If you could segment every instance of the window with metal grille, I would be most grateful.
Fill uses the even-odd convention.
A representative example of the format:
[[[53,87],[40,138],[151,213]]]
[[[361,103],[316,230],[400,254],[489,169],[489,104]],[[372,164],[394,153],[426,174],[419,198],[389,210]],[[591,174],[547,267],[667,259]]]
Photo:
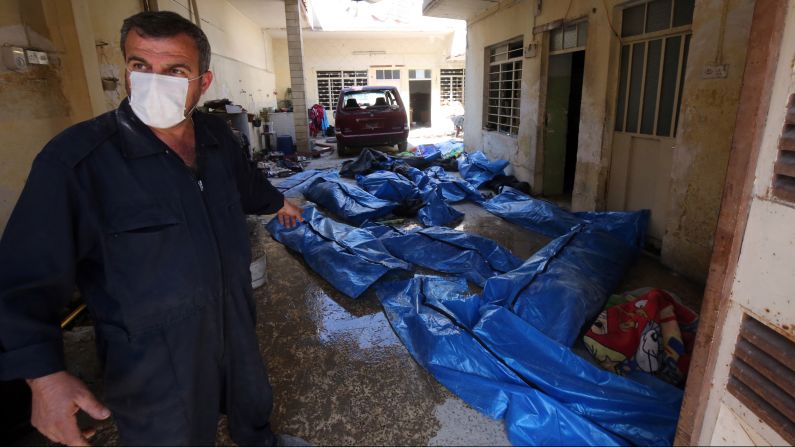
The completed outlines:
[[[400,69],[377,69],[376,72],[376,79],[382,80],[385,79],[400,79]]]
[[[615,131],[674,138],[678,121],[682,95],[682,90],[690,42],[694,0],[654,0],[624,9],[622,15],[622,42],[615,126]]]
[[[727,389],[733,395],[763,421],[777,432],[790,444],[795,444],[795,342],[782,335],[749,315],[745,315],[731,365]]]
[[[487,72],[487,93],[486,112],[484,116],[484,125],[486,129],[512,135],[518,135],[521,88],[523,41],[521,37],[489,47],[486,52],[487,62],[486,66]]]
[[[789,98],[783,131],[779,141],[779,150],[777,159],[774,168],[774,175],[772,187],[772,192],[774,196],[780,199],[795,203],[795,94],[792,94]]]
[[[463,106],[464,102],[464,89],[465,73],[464,69],[440,69],[440,82],[441,104],[444,105],[450,104],[455,101],[460,102]]]
[[[336,104],[341,90],[345,87],[364,86],[368,85],[368,81],[367,70],[356,71],[353,70],[338,71],[316,71],[318,94],[318,103],[324,106],[325,109],[332,110],[336,108]]]

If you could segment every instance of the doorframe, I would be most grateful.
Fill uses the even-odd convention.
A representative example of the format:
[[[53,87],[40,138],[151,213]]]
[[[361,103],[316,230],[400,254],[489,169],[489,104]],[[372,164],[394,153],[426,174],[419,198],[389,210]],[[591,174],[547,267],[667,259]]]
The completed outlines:
[[[728,300],[731,292],[750,211],[755,174],[770,103],[772,88],[759,89],[759,85],[771,86],[774,80],[789,1],[773,0],[756,0],[747,50],[747,55],[732,144],[707,280],[700,313],[700,319],[678,424],[674,445],[692,445],[699,440],[703,428],[705,412],[715,370],[722,329],[728,313]]]
[[[539,36],[539,49],[540,64],[538,111],[537,121],[539,130],[536,135],[536,151],[534,159],[534,171],[532,181],[532,191],[543,191],[544,177],[545,149],[546,143],[545,137],[547,129],[547,102],[550,60],[552,56],[582,51],[587,55],[587,37],[585,45],[556,51],[551,50],[551,38],[552,32],[570,25],[578,25],[583,22],[587,23],[590,31],[590,22],[587,17],[576,17],[553,27],[547,27],[538,33],[534,32],[534,36]],[[587,66],[583,66],[584,77]],[[575,180],[577,170],[575,166]]]

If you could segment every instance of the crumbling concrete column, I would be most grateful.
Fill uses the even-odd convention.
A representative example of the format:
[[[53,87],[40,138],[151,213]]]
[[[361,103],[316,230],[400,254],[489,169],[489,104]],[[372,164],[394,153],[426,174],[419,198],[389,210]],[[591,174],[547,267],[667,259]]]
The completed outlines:
[[[300,17],[300,2],[296,0],[285,0],[286,27],[289,65],[290,71],[296,142],[299,153],[306,153],[310,152],[309,139],[305,83],[303,65],[303,44]]]

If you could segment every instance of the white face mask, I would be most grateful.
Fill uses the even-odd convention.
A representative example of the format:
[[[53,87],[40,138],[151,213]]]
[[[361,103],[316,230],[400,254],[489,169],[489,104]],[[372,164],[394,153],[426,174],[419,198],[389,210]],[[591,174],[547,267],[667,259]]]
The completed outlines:
[[[202,76],[201,75],[192,79],[133,71],[130,75],[131,88],[130,105],[136,116],[148,126],[160,129],[166,129],[176,126],[186,119],[185,108],[188,90],[189,82]]]

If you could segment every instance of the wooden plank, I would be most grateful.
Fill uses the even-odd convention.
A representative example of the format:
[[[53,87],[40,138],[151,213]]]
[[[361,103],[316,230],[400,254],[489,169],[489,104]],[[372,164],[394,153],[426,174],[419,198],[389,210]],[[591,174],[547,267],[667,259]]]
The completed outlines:
[[[706,407],[710,393],[720,344],[719,334],[727,315],[727,306],[747,223],[759,154],[778,60],[788,3],[777,0],[757,0],[754,9],[734,134],[710,264],[710,268],[701,309],[699,324],[674,445],[693,445],[699,441],[703,425]]]

